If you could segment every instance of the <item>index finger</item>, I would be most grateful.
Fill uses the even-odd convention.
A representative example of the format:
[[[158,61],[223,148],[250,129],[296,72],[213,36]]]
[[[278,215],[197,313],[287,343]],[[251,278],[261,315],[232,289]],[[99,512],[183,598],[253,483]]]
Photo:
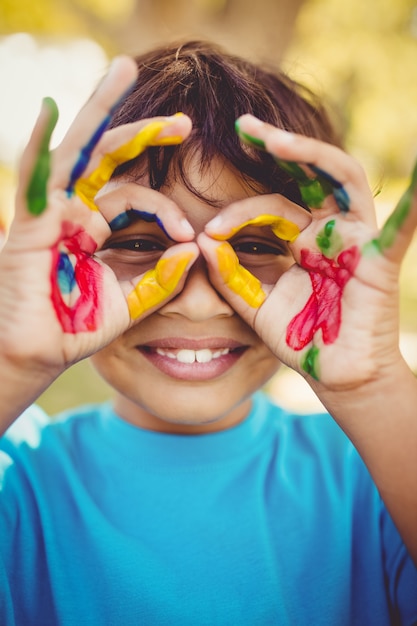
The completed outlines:
[[[145,120],[138,125],[138,132],[135,125],[130,125],[130,133],[135,132],[126,143],[118,144],[109,152],[105,151],[111,147],[111,142],[106,142],[109,147],[100,146],[98,153],[86,169],[86,176],[76,180],[74,187],[75,192],[81,199],[86,204],[93,210],[97,210],[94,200],[99,190],[103,188],[109,181],[116,168],[121,164],[137,157],[149,146],[161,146],[174,145],[182,142],[184,138],[188,133],[191,126],[190,119],[180,113],[170,117],[149,121]],[[113,131],[112,136],[113,142],[115,134]],[[180,122],[180,117],[185,119]]]
[[[205,232],[217,240],[226,240],[247,226],[261,227],[265,226],[270,227],[275,236],[290,243],[294,242],[298,236],[311,222],[311,215],[304,209],[279,194],[264,194],[237,201],[224,208],[217,216],[206,225]]]
[[[62,142],[54,152],[53,165],[50,180],[50,188],[61,188],[67,191],[68,195],[72,194],[76,183],[88,165],[92,152],[110,123],[114,111],[126,94],[132,87],[137,77],[137,68],[134,60],[126,56],[120,56],[114,60],[108,73],[85,105],[78,114]]]
[[[344,215],[351,213],[373,227],[376,225],[372,195],[363,169],[355,160],[338,147],[313,138],[288,132],[265,123],[251,115],[244,115],[237,120],[236,129],[241,139],[252,146],[269,152],[279,166],[292,176],[297,184],[304,202],[312,209],[320,209],[320,218],[326,213],[334,213],[335,206]],[[334,198],[333,209],[328,205],[327,198]]]

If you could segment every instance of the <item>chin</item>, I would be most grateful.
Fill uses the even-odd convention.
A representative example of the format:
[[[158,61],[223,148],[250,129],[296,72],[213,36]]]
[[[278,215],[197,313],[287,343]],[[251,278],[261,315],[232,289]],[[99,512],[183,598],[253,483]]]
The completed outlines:
[[[251,404],[249,396],[231,399],[229,391],[227,403],[219,403],[217,399],[225,396],[221,394],[205,394],[199,389],[193,389],[191,393],[182,392],[171,394],[167,392],[164,398],[159,397],[153,402],[142,402],[140,398],[128,398],[119,395],[115,401],[115,409],[120,416],[130,422],[144,428],[163,432],[182,433],[214,432],[228,428],[242,421],[249,413]]]

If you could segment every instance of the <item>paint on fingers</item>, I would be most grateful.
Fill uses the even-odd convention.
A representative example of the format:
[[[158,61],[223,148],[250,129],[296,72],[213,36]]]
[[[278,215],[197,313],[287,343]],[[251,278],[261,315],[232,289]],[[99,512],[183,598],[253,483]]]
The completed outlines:
[[[228,243],[222,243],[216,249],[219,272],[224,282],[230,290],[238,295],[250,306],[257,309],[264,302],[266,295],[259,280],[240,264],[238,258],[232,248]]]
[[[31,177],[30,177],[26,192],[26,197],[28,212],[35,216],[41,215],[47,207],[47,186],[50,173],[50,164],[51,156],[49,147],[52,134],[58,120],[58,109],[55,101],[51,98],[45,98],[42,105],[47,114],[47,120],[34,165]]]
[[[147,272],[128,295],[127,302],[130,315],[133,320],[137,319],[147,311],[163,303],[167,298],[173,294],[194,256],[192,253],[180,253],[158,261],[155,267]]]
[[[86,168],[90,160],[92,152],[107,129],[116,110],[133,88],[132,84],[114,104],[95,130],[90,138],[87,142],[81,149],[79,155],[71,172],[66,190],[68,197],[73,196],[75,185],[82,175]]]
[[[156,223],[167,237],[171,240],[173,239],[166,230],[162,221],[156,214],[149,212],[131,208],[119,214],[109,222],[110,229],[114,232],[125,229],[138,220],[142,220],[148,223]]]
[[[413,202],[417,202],[415,198],[417,190],[417,160],[414,166],[409,185],[397,204],[393,212],[385,223],[378,238],[376,238],[366,244],[363,249],[364,254],[369,255],[376,252],[381,253],[393,246],[398,233],[409,215]]]
[[[175,145],[182,142],[183,137],[178,135],[174,136],[159,137],[159,134],[172,123],[172,120],[152,121],[143,128],[130,140],[112,152],[103,156],[99,165],[87,178],[80,178],[82,172],[85,168],[91,156],[92,148],[89,142],[87,149],[83,149],[80,159],[84,162],[88,155],[88,160],[83,166],[81,172],[76,174],[77,178],[74,180],[74,173],[71,177],[72,182],[67,191],[71,195],[73,190],[91,210],[98,210],[94,202],[94,199],[99,190],[109,181],[113,173],[118,166],[139,156],[148,146],[162,146]]]
[[[290,243],[294,242],[300,233],[299,227],[293,222],[285,218],[274,215],[265,214],[246,221],[233,228],[225,234],[211,234],[211,237],[216,240],[226,240],[231,238],[238,232],[247,226],[255,226],[259,227],[266,226],[270,226],[274,234],[279,238]]]
[[[350,198],[342,183],[336,179],[327,172],[313,164],[307,162],[306,166],[316,175],[311,178],[298,163],[281,159],[271,155],[279,167],[293,178],[297,184],[303,201],[310,209],[320,209],[328,196],[333,196],[339,209],[342,213],[347,213],[350,209]],[[235,126],[240,139],[246,144],[261,150],[266,151],[266,147],[264,141],[240,130],[238,119]]]

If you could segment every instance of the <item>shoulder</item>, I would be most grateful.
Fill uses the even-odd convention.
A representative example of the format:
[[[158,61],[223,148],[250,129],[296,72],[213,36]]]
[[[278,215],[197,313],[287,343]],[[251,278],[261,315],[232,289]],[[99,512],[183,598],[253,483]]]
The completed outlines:
[[[71,446],[71,441],[78,437],[81,431],[90,429],[106,409],[106,405],[96,404],[98,405],[88,405],[70,410],[53,417],[48,416],[39,406],[35,405],[28,408],[9,428],[0,439],[0,452],[7,455],[15,457],[30,451],[54,449],[59,441],[59,448]]]

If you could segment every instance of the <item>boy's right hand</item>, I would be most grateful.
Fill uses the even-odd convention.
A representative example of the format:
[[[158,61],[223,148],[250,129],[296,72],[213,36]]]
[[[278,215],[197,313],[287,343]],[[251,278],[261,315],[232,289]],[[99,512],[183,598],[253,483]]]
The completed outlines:
[[[108,180],[117,164],[139,154],[149,145],[165,145],[182,141],[190,132],[191,122],[185,115],[143,121],[104,132],[114,107],[136,78],[136,66],[130,58],[122,57],[117,59],[108,75],[76,118],[63,141],[53,153],[49,153],[49,142],[57,117],[56,106],[52,100],[45,101],[21,163],[15,217],[6,243],[0,255],[0,361],[3,388],[9,377],[12,388],[20,382],[22,387],[38,379],[28,397],[30,402],[58,375],[71,364],[97,351],[181,289],[186,271],[198,254],[193,231],[178,208],[160,194],[158,207],[153,205],[148,210],[162,220],[170,236],[182,245],[181,254],[176,254],[175,246],[165,253],[155,269],[130,281],[118,281],[112,270],[94,254],[112,232],[108,222],[93,204],[94,195]],[[9,401],[13,403],[13,395],[10,390]]]

